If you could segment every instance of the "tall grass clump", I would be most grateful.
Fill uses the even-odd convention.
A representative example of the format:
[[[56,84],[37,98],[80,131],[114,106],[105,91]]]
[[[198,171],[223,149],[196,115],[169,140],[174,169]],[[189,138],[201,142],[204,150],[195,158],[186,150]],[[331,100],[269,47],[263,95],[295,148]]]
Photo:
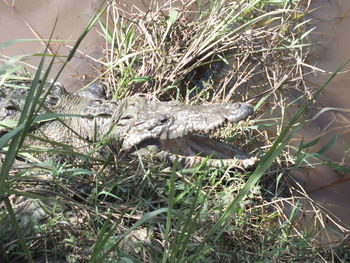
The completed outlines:
[[[191,0],[180,3],[172,1],[161,3],[154,0],[146,12],[133,8],[121,9],[116,1],[108,1],[105,12],[96,14],[79,39],[66,60],[71,59],[83,38],[96,22],[99,26],[100,32],[106,41],[105,55],[100,62],[104,67],[94,82],[103,82],[110,98],[116,100],[129,96],[140,95],[155,100],[178,100],[191,104],[223,102],[234,100],[250,101],[255,107],[255,115],[249,120],[219,130],[214,135],[219,139],[243,149],[260,159],[253,169],[226,167],[215,168],[206,166],[207,156],[199,166],[183,168],[180,164],[169,165],[156,160],[110,154],[107,159],[97,158],[91,153],[98,152],[104,142],[94,142],[89,153],[79,153],[61,143],[48,142],[43,138],[35,138],[52,146],[50,150],[74,156],[81,160],[73,163],[52,159],[41,159],[33,149],[34,145],[26,145],[26,138],[33,136],[30,131],[36,127],[32,124],[66,116],[54,113],[42,115],[39,108],[49,91],[45,87],[50,67],[45,71],[42,62],[31,82],[24,109],[17,125],[0,139],[1,156],[1,222],[11,223],[14,231],[2,228],[0,239],[0,259],[12,261],[25,259],[33,263],[37,260],[75,262],[308,262],[346,261],[349,256],[347,243],[339,241],[336,246],[319,238],[319,233],[324,233],[325,218],[337,224],[333,217],[308,198],[291,174],[309,164],[309,157],[323,157],[308,154],[309,147],[318,142],[301,142],[299,146],[290,146],[290,141],[301,129],[305,123],[303,118],[306,110],[328,83],[315,92],[307,87],[303,77],[309,67],[305,62],[309,49],[308,36],[310,32],[304,15],[308,8],[302,1],[195,1]],[[312,206],[314,214],[318,215],[312,227],[307,227],[303,217],[307,200]],[[2,72],[2,85],[15,86],[13,71]],[[45,214],[45,220],[32,220],[32,224],[24,224],[24,218],[34,219],[37,212]],[[347,229],[338,223],[337,233],[345,234]],[[21,214],[19,207],[31,208]]]
[[[111,5],[105,22],[100,22],[107,44],[104,78],[114,90],[110,92],[117,98],[138,93],[146,93],[166,99],[175,98],[185,100],[226,100],[254,95],[268,89],[276,89],[282,86],[288,76],[289,87],[305,90],[301,77],[303,73],[302,65],[305,55],[307,43],[303,15],[299,1],[278,1],[269,5],[261,1],[235,1],[228,3],[224,1],[210,1],[198,12],[198,1],[187,1],[183,6],[170,1],[162,5],[156,5],[146,13],[138,12],[128,14],[115,5]]]

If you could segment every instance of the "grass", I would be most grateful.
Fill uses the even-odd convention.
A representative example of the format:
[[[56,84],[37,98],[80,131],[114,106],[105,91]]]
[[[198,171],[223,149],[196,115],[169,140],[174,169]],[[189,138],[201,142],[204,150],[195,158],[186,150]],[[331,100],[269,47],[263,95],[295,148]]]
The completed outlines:
[[[107,11],[102,19],[102,10],[92,20],[77,42],[67,60],[72,58],[82,39],[94,23],[98,23],[108,46],[103,59],[104,70],[96,80],[105,83],[110,97],[117,100],[127,96],[141,95],[164,100],[179,100],[191,104],[221,102],[232,100],[250,100],[257,110],[253,119],[219,130],[217,136],[242,147],[247,151],[259,157],[259,163],[255,169],[242,172],[228,167],[216,168],[207,167],[205,161],[198,166],[184,169],[176,164],[172,167],[158,161],[138,159],[113,161],[113,156],[104,160],[93,158],[91,154],[79,154],[81,163],[63,163],[48,159],[35,161],[22,166],[14,165],[16,156],[38,158],[26,143],[30,127],[36,122],[63,116],[39,114],[41,102],[46,97],[40,97],[50,68],[43,70],[45,55],[33,79],[18,126],[0,138],[2,158],[0,190],[3,210],[0,214],[3,225],[12,224],[15,234],[2,228],[0,257],[12,262],[25,260],[32,262],[46,258],[49,262],[54,259],[76,262],[288,262],[292,261],[319,262],[345,262],[349,260],[349,248],[346,242],[333,243],[319,236],[329,234],[324,228],[325,220],[335,220],[323,208],[308,198],[291,176],[294,171],[307,168],[317,163],[327,163],[340,170],[347,168],[325,160],[321,155],[332,145],[332,139],[317,153],[310,153],[309,148],[318,141],[302,142],[297,146],[288,144],[305,123],[303,114],[329,82],[316,91],[310,90],[304,82],[308,49],[308,26],[303,14],[308,8],[298,1],[255,1],[226,2],[214,1],[198,10],[199,1],[189,1],[183,8],[175,8],[170,2],[162,6],[153,5],[151,12],[126,14],[113,2],[106,6]],[[29,204],[41,207],[47,219],[32,223],[21,229],[24,219],[16,219],[15,212]],[[2,84],[16,86],[20,82],[14,74],[18,68],[15,60],[8,63],[2,77]],[[307,227],[303,215],[308,206],[304,203],[311,203],[315,216],[314,227]],[[333,229],[341,238],[348,230],[340,224]],[[57,144],[49,143],[50,151],[61,151]],[[28,218],[34,219],[33,210],[28,210]],[[295,112],[292,118],[285,117],[289,112]],[[294,105],[302,105],[298,110],[294,110]],[[291,93],[299,95],[291,99]]]

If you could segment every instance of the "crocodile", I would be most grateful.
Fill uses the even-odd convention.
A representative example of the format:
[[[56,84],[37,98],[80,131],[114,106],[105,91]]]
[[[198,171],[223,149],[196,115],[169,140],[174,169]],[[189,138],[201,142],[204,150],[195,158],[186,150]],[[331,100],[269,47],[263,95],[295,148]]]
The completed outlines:
[[[161,102],[163,101],[148,100],[141,96],[126,98],[119,101],[111,101],[106,98],[102,88],[98,86],[93,86],[76,94],[68,93],[62,85],[56,83],[47,97],[43,107],[39,114],[46,112],[65,114],[60,121],[56,119],[48,121],[34,127],[35,133],[43,134],[48,139],[78,147],[87,142],[98,141],[105,138],[110,140],[109,147],[115,153],[128,153],[141,156],[155,155],[162,160],[173,162],[177,161],[185,166],[199,164],[206,155],[211,157],[206,161],[209,166],[235,165],[245,168],[254,165],[256,159],[226,144],[210,139],[207,135],[228,123],[234,123],[245,119],[253,113],[253,108],[249,103],[239,102],[222,104],[194,105],[189,105],[175,101]],[[28,89],[2,87],[0,94],[0,134],[6,134],[9,130],[8,121],[18,120],[24,104],[23,98]],[[76,137],[80,138],[72,140]]]

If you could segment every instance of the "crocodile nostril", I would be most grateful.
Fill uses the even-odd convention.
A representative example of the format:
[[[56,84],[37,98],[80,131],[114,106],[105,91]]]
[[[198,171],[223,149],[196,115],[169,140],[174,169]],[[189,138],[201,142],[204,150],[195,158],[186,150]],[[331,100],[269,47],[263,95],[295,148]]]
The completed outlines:
[[[236,110],[240,109],[242,105],[240,104],[242,103],[229,103],[231,104],[226,104],[226,109],[232,110]]]
[[[235,109],[237,109],[241,108],[241,103],[236,103],[235,105]]]

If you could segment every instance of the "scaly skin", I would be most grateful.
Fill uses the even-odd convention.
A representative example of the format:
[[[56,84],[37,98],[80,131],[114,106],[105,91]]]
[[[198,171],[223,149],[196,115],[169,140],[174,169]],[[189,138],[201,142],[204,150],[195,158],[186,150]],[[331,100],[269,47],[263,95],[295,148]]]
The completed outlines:
[[[237,162],[245,167],[251,166],[256,160],[226,145],[215,147],[221,149],[209,151],[200,149],[206,139],[199,139],[188,135],[199,133],[208,133],[227,123],[237,122],[246,118],[253,113],[253,108],[249,104],[241,102],[222,104],[198,105],[188,105],[173,101],[167,102],[149,101],[141,97],[134,97],[115,102],[105,100],[101,92],[94,90],[83,91],[82,96],[69,94],[57,84],[45,103],[46,108],[55,113],[85,115],[81,117],[65,117],[64,122],[83,138],[87,140],[100,139],[107,136],[115,141],[111,144],[115,151],[135,152],[136,150],[143,155],[151,154],[156,154],[159,158],[174,161],[178,158],[185,165],[196,164],[201,161],[201,157],[190,156],[201,152],[206,155],[218,152],[212,156],[218,160],[211,159],[207,164],[216,166],[220,164],[226,165]],[[7,93],[6,97],[0,95],[0,121],[19,119],[19,110],[23,105],[23,101],[19,99],[24,92],[7,88],[1,88]],[[53,121],[43,125],[38,129],[49,138],[59,142],[70,143],[73,133],[58,121]],[[188,140],[199,149],[195,153],[188,150],[184,152],[171,151],[175,140],[179,144],[179,138],[186,138],[187,142],[181,144],[190,144]],[[0,127],[0,132],[4,133],[8,129]],[[220,143],[211,141],[211,147]],[[219,153],[223,148],[226,154]],[[79,141],[74,143],[79,146]]]
[[[39,115],[48,112],[83,115],[78,117],[65,117],[60,120],[52,120],[42,123],[33,124],[32,133],[36,136],[71,145],[81,152],[85,151],[91,145],[85,141],[100,140],[107,137],[112,140],[109,145],[113,152],[126,152],[140,156],[154,155],[163,160],[167,160],[173,163],[178,162],[184,166],[199,165],[207,155],[212,157],[205,163],[210,166],[239,166],[248,167],[254,165],[255,159],[227,145],[211,139],[203,135],[199,135],[195,133],[208,133],[227,123],[243,120],[253,112],[253,108],[247,103],[231,103],[194,106],[176,102],[168,102],[148,101],[141,97],[128,98],[117,102],[106,101],[101,92],[95,89],[84,91],[80,96],[69,94],[61,86],[56,85],[44,103],[44,107],[40,110]],[[9,131],[8,122],[19,120],[26,93],[26,89],[18,90],[0,87],[0,136]],[[38,204],[31,199],[24,197],[16,202],[15,213],[22,229],[27,230],[30,222],[39,222],[47,217],[47,212],[58,205],[56,200]],[[43,146],[43,142],[28,136],[27,145],[39,145]],[[53,193],[44,189],[33,189],[29,191],[47,196]],[[3,222],[1,231],[7,230],[8,221]],[[75,133],[63,125],[61,121],[76,132]],[[1,148],[0,159],[4,150]],[[44,159],[45,154],[39,156]],[[14,237],[6,235],[10,239]]]

